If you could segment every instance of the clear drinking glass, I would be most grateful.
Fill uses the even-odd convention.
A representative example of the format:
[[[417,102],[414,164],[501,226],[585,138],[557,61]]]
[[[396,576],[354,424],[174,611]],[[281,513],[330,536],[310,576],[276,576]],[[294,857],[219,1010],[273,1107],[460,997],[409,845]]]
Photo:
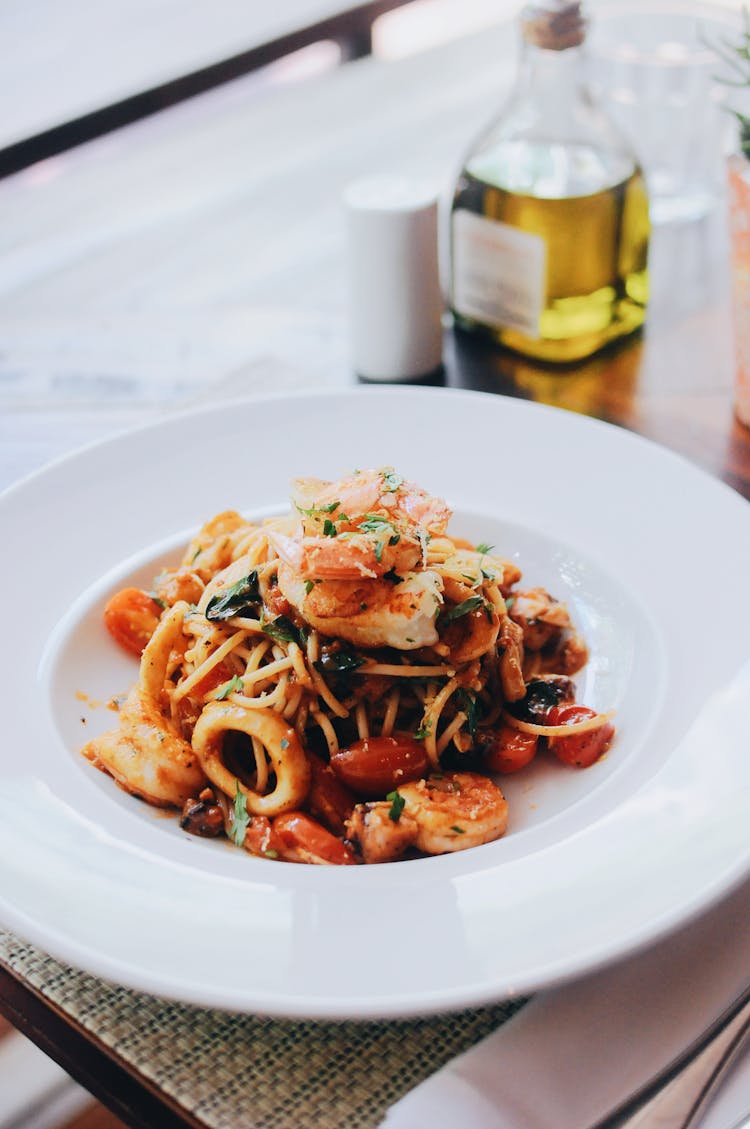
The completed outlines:
[[[591,85],[634,148],[647,178],[652,222],[692,220],[710,212],[724,193],[726,159],[733,141],[732,123],[724,105],[729,90],[721,80],[729,74],[716,46],[736,39],[740,14],[717,10],[716,6],[684,0],[625,0],[593,7],[588,40]]]

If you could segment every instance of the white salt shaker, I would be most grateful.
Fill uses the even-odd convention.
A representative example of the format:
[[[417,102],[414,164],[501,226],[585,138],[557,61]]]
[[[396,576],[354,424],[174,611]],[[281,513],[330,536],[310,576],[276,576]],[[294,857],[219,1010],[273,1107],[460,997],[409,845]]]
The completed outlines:
[[[347,225],[349,316],[353,368],[360,377],[376,381],[406,380],[430,375],[441,367],[443,336],[442,326],[443,300],[439,277],[437,192],[429,185],[405,178],[387,176],[367,178],[350,184],[344,192]]]

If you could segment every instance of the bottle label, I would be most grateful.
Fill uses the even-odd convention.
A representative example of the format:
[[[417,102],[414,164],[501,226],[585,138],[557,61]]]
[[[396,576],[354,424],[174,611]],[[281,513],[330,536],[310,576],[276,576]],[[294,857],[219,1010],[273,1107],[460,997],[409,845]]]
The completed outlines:
[[[513,329],[533,338],[539,337],[540,318],[544,307],[546,268],[546,245],[541,237],[460,208],[452,214],[453,254],[453,307],[461,315],[492,327]]]

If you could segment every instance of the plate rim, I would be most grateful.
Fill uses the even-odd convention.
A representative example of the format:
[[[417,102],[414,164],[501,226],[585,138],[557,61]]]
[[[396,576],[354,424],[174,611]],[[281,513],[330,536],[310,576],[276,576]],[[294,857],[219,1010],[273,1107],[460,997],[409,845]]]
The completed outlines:
[[[516,984],[513,993],[506,987],[498,992],[485,983],[471,991],[465,987],[433,994],[433,998],[389,1000],[364,996],[352,1001],[355,1011],[342,1010],[340,1002],[317,999],[307,1007],[301,998],[294,1005],[289,998],[276,1007],[270,998],[260,1004],[263,1014],[316,1019],[392,1018],[435,1013],[493,1003],[502,998],[556,984],[649,945],[698,914],[732,890],[747,875],[750,859],[744,859],[733,868],[726,869],[708,893],[704,890],[691,901],[684,902],[681,912],[644,925],[640,937],[632,935],[626,948],[601,954],[598,961],[582,969],[574,956],[540,979],[538,973]],[[196,405],[116,432],[61,455],[5,489],[0,496],[0,504],[29,488],[29,484],[47,481],[61,465],[87,459],[91,453],[130,441],[139,435],[159,433],[182,420],[224,415],[242,405],[332,400],[371,397],[402,398],[407,386],[363,386],[346,389],[327,389],[237,397],[210,405]],[[244,994],[239,1003],[226,997],[220,999],[214,989],[207,989],[205,995],[197,984],[190,995],[150,978],[146,970],[128,969],[123,963],[65,941],[65,937],[40,923],[37,927],[28,915],[1,898],[3,923],[54,956],[109,980],[135,989],[162,994],[185,1002],[242,1011],[259,1005],[257,993]],[[407,394],[426,399],[452,397],[483,403],[501,401],[519,411],[539,412],[546,416],[578,421],[581,425],[615,432],[625,441],[651,448],[662,459],[668,459],[700,476],[715,489],[748,506],[747,500],[724,481],[713,476],[682,455],[645,437],[593,417],[581,416],[553,406],[471,390],[409,386]]]

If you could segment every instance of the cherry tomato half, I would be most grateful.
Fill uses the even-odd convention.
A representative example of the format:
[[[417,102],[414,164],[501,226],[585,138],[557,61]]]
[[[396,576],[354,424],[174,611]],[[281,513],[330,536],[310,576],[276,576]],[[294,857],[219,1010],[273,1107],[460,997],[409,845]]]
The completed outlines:
[[[140,656],[154,632],[161,616],[162,608],[148,593],[138,588],[130,587],[121,590],[109,600],[104,610],[104,624],[117,643],[134,655]]]
[[[311,770],[311,783],[307,803],[311,813],[329,830],[336,835],[344,835],[346,821],[351,815],[356,802],[355,797],[336,775],[330,765],[326,764],[312,753],[309,758]]]
[[[305,863],[336,865],[349,865],[356,864],[356,860],[350,848],[315,820],[303,812],[291,811],[277,816],[273,821],[273,831],[275,839],[279,842],[281,856],[289,861]]]
[[[426,775],[428,768],[428,757],[423,743],[408,735],[402,734],[389,737],[382,736],[370,737],[355,742],[345,749],[340,749],[331,756],[331,766],[339,779],[356,795],[368,799],[382,798],[399,785],[419,779]]]
[[[246,829],[243,844],[244,848],[254,855],[274,859],[282,856],[283,850],[282,842],[276,834],[271,820],[264,816],[252,816]]]
[[[567,737],[548,737],[548,747],[560,760],[569,765],[582,768],[589,767],[597,761],[609,747],[616,729],[609,721],[597,728]],[[547,725],[573,725],[597,716],[595,711],[585,706],[571,704],[555,707],[548,716]]]
[[[191,688],[189,696],[194,699],[199,700],[226,683],[232,678],[232,668],[227,664],[222,661],[217,664],[213,667]]]
[[[482,741],[485,755],[485,765],[490,771],[505,774],[511,774],[522,769],[531,762],[537,751],[538,739],[535,735],[524,733],[509,725],[503,725],[487,734]]]

